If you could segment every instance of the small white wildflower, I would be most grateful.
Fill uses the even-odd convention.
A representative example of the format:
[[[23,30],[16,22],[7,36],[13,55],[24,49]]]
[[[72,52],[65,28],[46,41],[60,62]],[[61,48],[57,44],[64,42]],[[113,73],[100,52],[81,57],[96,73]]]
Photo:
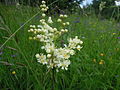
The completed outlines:
[[[77,47],[77,50],[81,51],[79,50],[82,48],[79,44]]]
[[[75,51],[74,50],[70,50],[70,55],[74,55],[75,53]]]
[[[61,67],[61,69],[69,70],[68,69],[69,64],[70,66],[70,60],[66,60],[62,62],[57,66]]]
[[[52,18],[51,20],[51,16],[50,18],[49,16],[48,23],[53,23]]]

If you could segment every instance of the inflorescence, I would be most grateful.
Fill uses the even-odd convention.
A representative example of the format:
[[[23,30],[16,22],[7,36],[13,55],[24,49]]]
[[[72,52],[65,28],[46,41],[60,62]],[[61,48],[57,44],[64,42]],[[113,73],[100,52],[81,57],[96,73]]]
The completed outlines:
[[[40,54],[38,53],[35,55],[37,59],[38,62],[44,65],[47,65],[48,68],[56,68],[56,70],[63,69],[68,70],[68,67],[70,64],[71,63],[69,59],[71,55],[74,55],[75,53],[75,49],[79,50],[79,52],[82,47],[81,45],[83,42],[77,37],[79,36],[75,36],[75,38],[70,38],[68,41],[68,45],[64,44],[64,47],[57,48],[59,47],[55,46],[55,40],[64,33],[68,32],[68,29],[64,28],[70,24],[69,22],[64,22],[64,19],[68,17],[67,15],[63,15],[61,14],[55,23],[57,22],[57,23],[61,24],[61,28],[57,28],[59,29],[53,27],[54,21],[53,23],[52,17],[48,17],[47,19],[45,12],[49,9],[46,5],[46,2],[44,1],[42,1],[42,5],[40,5],[40,7],[42,12],[41,17],[42,15],[42,19],[40,21],[40,25],[30,25],[30,30],[27,31],[33,33],[33,36],[28,38],[31,40],[31,39],[33,40],[37,40],[43,43],[43,47],[42,45],[41,49],[45,50],[46,53],[40,53]]]

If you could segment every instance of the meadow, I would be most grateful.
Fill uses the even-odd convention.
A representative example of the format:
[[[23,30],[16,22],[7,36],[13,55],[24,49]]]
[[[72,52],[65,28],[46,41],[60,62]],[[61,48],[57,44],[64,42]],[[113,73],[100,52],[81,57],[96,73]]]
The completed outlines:
[[[67,43],[67,38],[76,36],[77,35],[83,42],[83,48],[79,51],[81,52],[76,51],[76,54],[70,58],[71,62],[71,64],[68,68],[68,70],[62,70],[58,72],[55,73],[55,79],[54,90],[119,90],[120,88],[120,23],[116,22],[115,20],[99,19],[94,15],[80,15],[76,13],[77,14],[69,14],[67,20],[70,22],[69,31],[60,37],[57,42],[58,45],[63,45],[61,44]],[[52,85],[52,81],[51,72],[47,69],[45,65],[38,63],[34,55],[38,52],[42,52],[41,48],[40,50],[41,43],[33,40],[29,40],[29,38],[30,34],[28,32],[30,24],[31,25],[35,24],[35,25],[39,24],[39,21],[41,17],[39,13],[34,17],[33,16],[37,13],[39,12],[39,8],[35,8],[27,6],[22,6],[18,7],[14,6],[10,6],[0,5],[0,90],[51,90]],[[58,17],[58,15],[49,15],[47,16],[51,16],[55,21]],[[54,26],[59,27],[58,23]],[[5,41],[8,40],[7,44]],[[10,39],[8,38],[12,35]],[[29,20],[29,22],[25,22]],[[15,33],[15,35],[11,34]],[[29,18],[33,17],[32,19]]]

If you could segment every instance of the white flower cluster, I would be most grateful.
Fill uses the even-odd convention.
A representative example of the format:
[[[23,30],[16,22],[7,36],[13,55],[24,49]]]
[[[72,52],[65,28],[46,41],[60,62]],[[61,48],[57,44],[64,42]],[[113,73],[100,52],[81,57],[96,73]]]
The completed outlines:
[[[57,22],[62,25],[60,26],[63,28],[56,29],[58,28],[53,28],[52,25],[54,24],[52,18],[50,17],[47,18],[49,19],[45,19],[45,10],[46,12],[48,8],[45,3],[47,2],[43,1],[42,0],[42,5],[39,7],[41,7],[41,11],[43,11],[42,16],[43,17],[40,21],[41,25],[36,25],[38,26],[32,25],[30,25],[30,30],[28,30],[28,32],[32,32],[33,33],[33,37],[29,37],[29,39],[37,40],[44,43],[44,45],[40,48],[44,50],[45,50],[46,53],[44,55],[43,53],[37,54],[35,55],[39,63],[42,63],[43,65],[47,65],[48,68],[56,68],[57,70],[59,69],[63,69],[67,70],[69,65],[71,64],[70,59],[69,61],[70,56],[75,54],[75,49],[80,50],[82,48],[81,45],[83,43],[80,39],[79,40],[77,35],[76,37],[72,39],[71,37],[68,41],[69,44],[67,46],[66,43],[62,49],[62,47],[58,48],[57,45],[56,47],[54,41],[57,40],[58,37],[63,33],[68,32],[68,29],[65,28],[65,26],[69,25],[69,22],[63,22],[65,17],[66,18],[69,16],[65,15],[60,15],[60,17],[57,21]]]

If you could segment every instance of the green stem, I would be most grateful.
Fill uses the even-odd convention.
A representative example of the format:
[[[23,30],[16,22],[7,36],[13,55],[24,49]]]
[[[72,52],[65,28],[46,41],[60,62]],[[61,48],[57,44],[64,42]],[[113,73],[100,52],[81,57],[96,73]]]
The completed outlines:
[[[52,90],[55,90],[55,68],[53,68],[52,71]]]

